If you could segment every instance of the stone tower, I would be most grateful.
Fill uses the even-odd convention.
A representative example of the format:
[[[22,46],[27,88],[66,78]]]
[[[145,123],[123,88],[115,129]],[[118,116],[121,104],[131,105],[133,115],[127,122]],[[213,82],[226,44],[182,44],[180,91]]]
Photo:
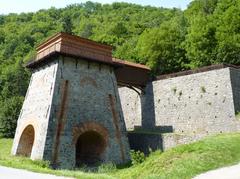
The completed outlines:
[[[63,168],[71,168],[80,166],[81,164],[92,165],[104,162],[113,162],[117,164],[129,161],[129,145],[118,92],[117,82],[114,71],[120,64],[115,62],[112,58],[112,50],[110,46],[101,44],[75,36],[63,33],[59,33],[49,39],[38,47],[36,59],[27,65],[33,72],[23,106],[19,117],[12,150],[12,155],[23,155],[34,159],[49,160],[54,167]]]

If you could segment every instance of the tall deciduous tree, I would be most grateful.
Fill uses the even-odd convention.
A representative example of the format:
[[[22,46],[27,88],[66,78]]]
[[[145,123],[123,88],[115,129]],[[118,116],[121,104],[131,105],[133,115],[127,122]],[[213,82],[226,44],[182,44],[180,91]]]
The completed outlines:
[[[209,65],[215,63],[216,59],[216,49],[217,41],[215,36],[216,32],[215,19],[213,18],[213,14],[216,8],[218,0],[194,0],[185,12],[185,16],[188,21],[188,32],[186,36],[186,39],[184,43],[187,54],[186,55],[190,62],[191,63],[185,64],[191,68],[194,68]]]
[[[69,14],[68,13],[64,13],[63,17],[62,18],[62,31],[70,34],[73,34],[73,27],[72,20]]]
[[[8,100],[21,98],[25,93],[29,77],[28,72],[18,62],[25,61],[33,56],[35,47],[42,42],[48,37],[60,31],[71,33],[113,46],[113,55],[116,57],[149,65],[153,70],[154,74],[158,74],[176,72],[185,69],[198,67],[222,62],[236,64],[240,64],[240,0],[193,0],[185,12],[175,8],[169,9],[146,6],[124,3],[115,3],[102,5],[98,3],[89,2],[78,4],[74,4],[61,9],[51,8],[47,10],[41,10],[35,13],[28,13],[0,15],[0,109],[0,116],[12,111],[14,105],[20,106],[20,102],[7,102]],[[3,110],[3,104],[12,104],[10,105],[5,105]],[[17,112],[12,112],[15,117]]]
[[[218,3],[218,4],[217,8],[214,14],[214,18],[216,19],[216,38],[218,42],[216,49],[217,57],[217,63],[223,63],[240,64],[240,1],[227,0],[223,0]]]
[[[213,64],[216,59],[216,48],[217,42],[215,37],[216,29],[215,25],[213,21],[212,17],[200,15],[195,16],[191,23],[191,24],[188,29],[188,33],[186,37],[186,39],[184,43],[187,54],[186,54],[190,62],[191,63],[185,64],[191,68],[193,68],[200,67]]]
[[[151,67],[154,73],[158,74],[167,73],[175,71],[179,71],[185,69],[185,64],[187,63],[187,59],[185,56],[185,51],[183,47],[183,43],[185,39],[186,32],[185,25],[185,18],[181,15],[169,21],[163,23],[159,28],[149,29],[144,32],[140,37],[137,47],[140,59],[140,62],[145,63]]]
[[[7,99],[3,101],[0,101],[0,106],[1,104],[0,111],[0,136],[10,138],[14,137],[15,131],[17,124],[18,115],[19,115],[24,98],[25,97],[19,96],[14,96],[12,97]]]

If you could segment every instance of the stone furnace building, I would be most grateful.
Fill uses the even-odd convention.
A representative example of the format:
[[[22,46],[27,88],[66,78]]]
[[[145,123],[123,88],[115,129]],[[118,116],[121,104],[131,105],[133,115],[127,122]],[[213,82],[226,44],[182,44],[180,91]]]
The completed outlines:
[[[129,160],[129,145],[118,90],[118,85],[142,87],[147,81],[149,69],[146,66],[134,64],[112,58],[112,47],[75,36],[63,33],[59,33],[49,39],[38,47],[36,59],[26,65],[33,71],[23,106],[19,117],[12,150],[12,155],[23,155],[35,159],[48,160],[52,163],[53,167],[64,168],[72,168],[80,166],[81,164],[92,165],[104,162],[125,163]],[[140,74],[142,75],[140,79],[135,78]]]

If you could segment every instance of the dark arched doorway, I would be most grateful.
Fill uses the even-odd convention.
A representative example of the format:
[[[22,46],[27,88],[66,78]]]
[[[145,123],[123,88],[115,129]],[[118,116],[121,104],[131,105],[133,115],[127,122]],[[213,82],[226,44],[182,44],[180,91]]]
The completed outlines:
[[[17,152],[16,154],[18,155],[27,156],[25,157],[30,157],[31,155],[33,145],[35,136],[35,132],[33,127],[32,125],[28,125],[23,131],[20,138],[18,145]]]
[[[87,131],[80,135],[77,141],[76,146],[76,167],[78,167],[82,165],[83,164],[90,166],[92,166],[98,164],[101,160],[101,156],[104,151],[106,147],[106,142],[102,135],[101,136],[98,132],[92,131]]]

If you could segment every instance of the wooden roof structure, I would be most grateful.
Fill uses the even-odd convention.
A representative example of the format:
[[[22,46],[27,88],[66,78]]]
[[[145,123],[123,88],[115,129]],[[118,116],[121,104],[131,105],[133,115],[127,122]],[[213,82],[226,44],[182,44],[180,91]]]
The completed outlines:
[[[150,70],[147,66],[130,62],[125,61],[118,59],[112,58],[112,47],[108,45],[103,44],[77,36],[61,32],[51,37],[37,47],[37,51],[36,58],[28,63],[25,67],[32,68],[30,69],[36,68],[43,63],[47,63],[51,60],[54,55],[58,55],[71,56],[75,58],[80,59],[86,60],[90,62],[96,62],[106,64],[115,67],[115,72],[118,84],[118,85],[123,86],[131,86],[135,87],[140,88],[144,87],[149,80],[149,74]]]

